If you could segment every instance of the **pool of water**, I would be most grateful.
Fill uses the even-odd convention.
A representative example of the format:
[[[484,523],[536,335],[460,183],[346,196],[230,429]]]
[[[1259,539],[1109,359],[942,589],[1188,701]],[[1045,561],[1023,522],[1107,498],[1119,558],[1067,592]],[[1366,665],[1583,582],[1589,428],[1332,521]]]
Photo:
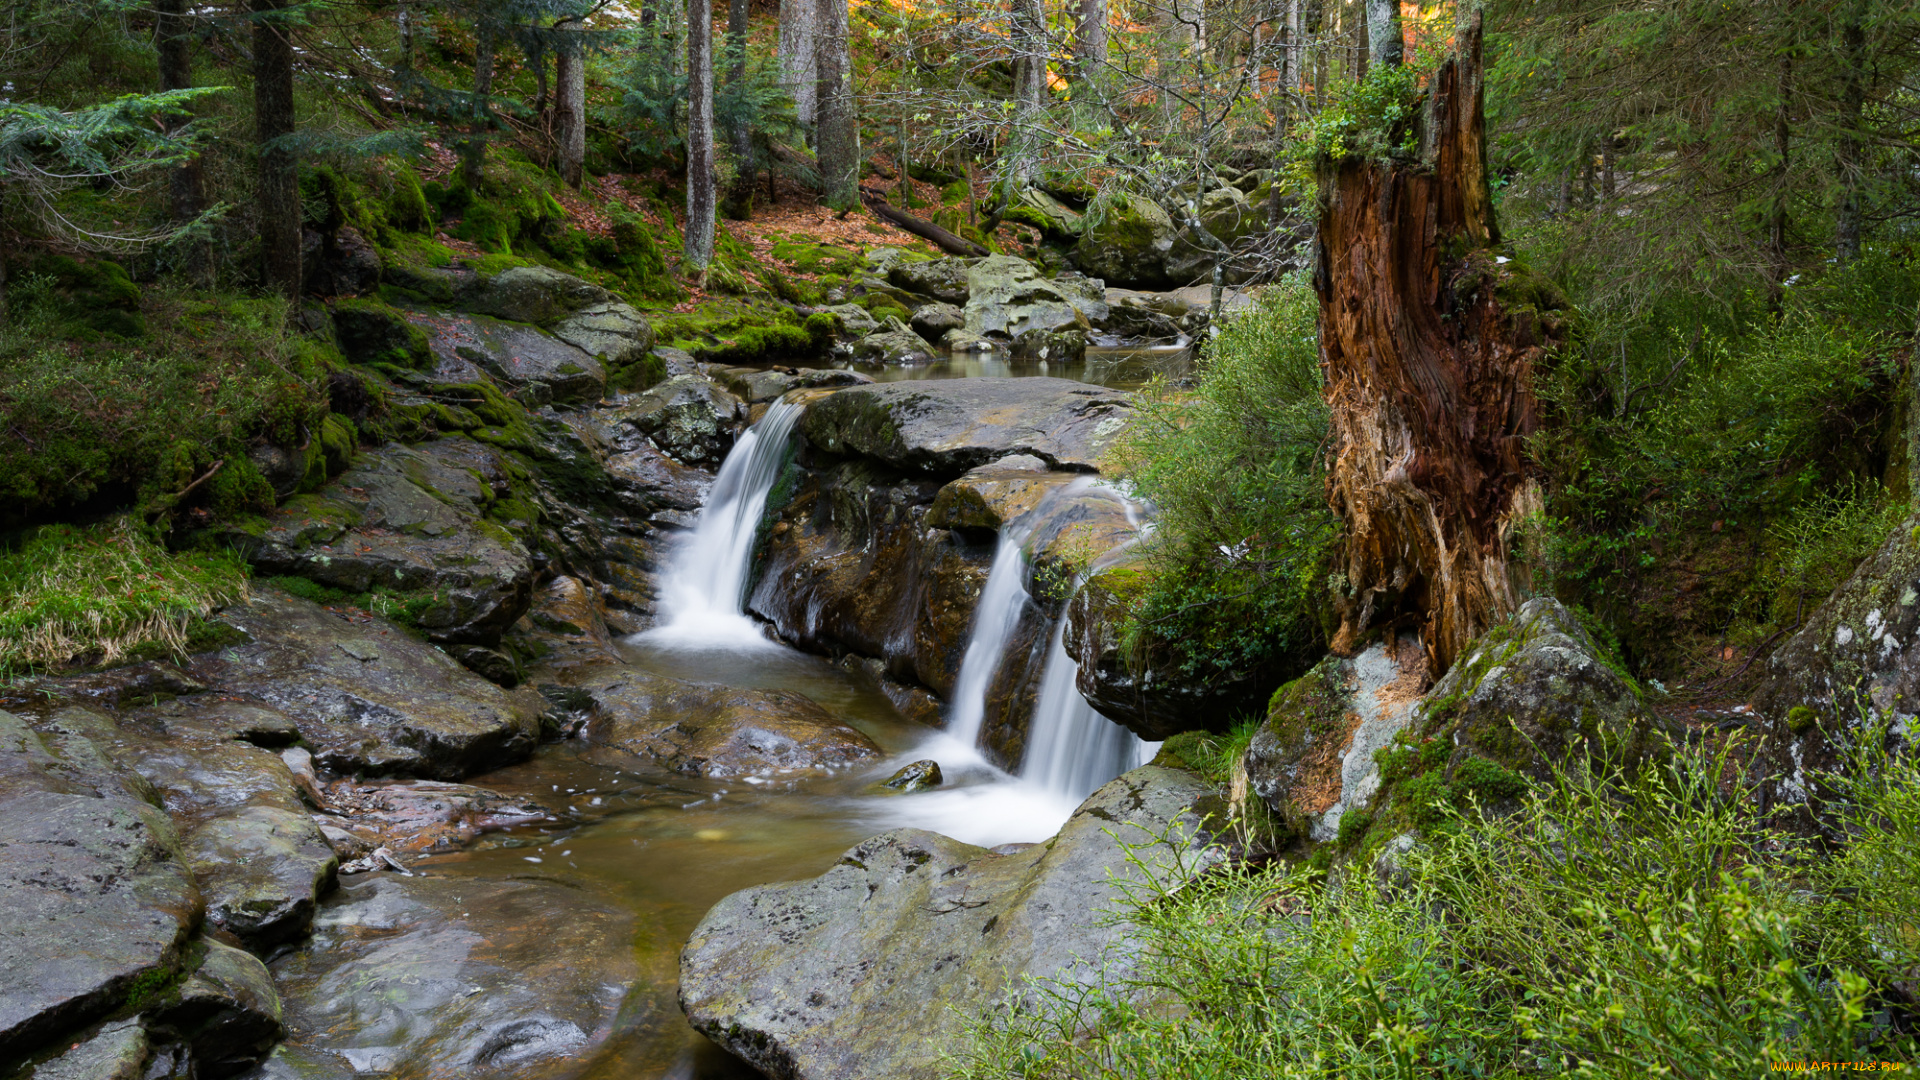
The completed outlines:
[[[1070,362],[1012,358],[1006,353],[953,353],[921,365],[880,367],[842,365],[858,370],[881,382],[967,378],[972,377],[1026,377],[1047,376],[1071,379],[1120,390],[1138,389],[1157,375],[1178,378],[1190,373],[1192,352],[1190,346],[1155,346],[1147,347],[1089,347],[1083,360]]]

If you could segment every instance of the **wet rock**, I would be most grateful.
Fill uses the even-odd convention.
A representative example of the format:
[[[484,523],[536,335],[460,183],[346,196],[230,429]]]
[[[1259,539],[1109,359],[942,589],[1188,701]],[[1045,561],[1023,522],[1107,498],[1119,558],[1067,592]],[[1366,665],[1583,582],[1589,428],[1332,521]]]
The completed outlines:
[[[885,328],[859,339],[852,345],[852,359],[858,363],[872,365],[910,365],[930,362],[933,358],[924,339],[895,318],[890,318]]]
[[[1865,560],[1769,659],[1764,679],[1751,700],[1756,714],[1763,719],[1765,738],[1755,770],[1770,804],[1791,809],[1794,826],[1807,830],[1821,824],[1808,813],[1808,805],[1819,793],[1819,774],[1845,767],[1843,749],[1867,723],[1886,723],[1893,749],[1912,742],[1916,702],[1920,702],[1920,563],[1920,519],[1910,519],[1893,529],[1875,555]]]
[[[643,360],[654,347],[655,334],[650,324],[635,308],[621,301],[615,300],[588,305],[563,319],[550,330],[554,337],[611,366],[621,367]]]
[[[1279,816],[1320,842],[1337,838],[1341,816],[1348,810],[1367,808],[1380,785],[1379,766],[1375,757],[1408,723],[1428,681],[1425,655],[1416,638],[1406,637],[1392,648],[1376,643],[1351,660],[1331,657],[1274,695],[1265,722],[1254,737],[1244,760],[1250,788]]]
[[[1065,646],[1079,665],[1077,688],[1098,711],[1148,740],[1161,740],[1179,732],[1200,729],[1224,731],[1234,717],[1260,712],[1271,684],[1269,673],[1262,670],[1228,671],[1198,681],[1160,664],[1136,664],[1120,634],[1131,608],[1148,582],[1148,570],[1134,555],[1118,556],[1091,575],[1068,606]]]
[[[263,747],[286,747],[300,739],[297,725],[284,714],[260,704],[218,695],[204,695],[164,702],[157,705],[130,710],[126,715],[168,737],[203,742],[240,741]]]
[[[105,1025],[94,1035],[51,1060],[36,1067],[28,1074],[32,1080],[143,1080],[149,1055],[149,1042],[145,1031],[137,1020],[124,1020]]]
[[[656,447],[683,465],[717,468],[733,444],[737,426],[743,418],[742,401],[700,376],[677,376],[639,394],[629,396],[609,414],[613,422],[649,438]]]
[[[212,817],[193,828],[185,837],[184,852],[205,897],[207,916],[212,925],[236,935],[251,948],[263,951],[306,934],[319,896],[332,889],[338,865],[336,855],[305,811],[250,804]]]
[[[87,783],[104,759],[85,737],[67,733],[52,746],[16,715],[0,712],[0,908],[7,916],[0,924],[0,1057],[10,1057],[112,1011],[137,989],[165,980],[178,970],[188,936],[201,917],[200,898],[181,856],[175,827],[157,807],[124,795],[105,779]]]
[[[207,665],[219,678],[222,692],[246,696],[291,718],[319,765],[342,773],[407,775],[453,779],[520,760],[532,751],[538,736],[538,709],[459,666],[443,653],[372,617],[347,618],[270,588],[256,587],[249,601],[223,610],[218,619],[249,634],[253,643],[229,649]]]
[[[990,340],[962,329],[956,329],[945,332],[938,343],[945,351],[952,353],[992,352],[998,347]]]
[[[858,304],[846,303],[822,308],[820,310],[835,317],[838,335],[844,340],[855,340],[880,329],[880,322]]]
[[[1017,358],[1064,363],[1077,363],[1084,359],[1089,340],[1088,333],[1080,328],[1063,328],[1048,330],[1027,330],[1013,338],[1009,350]]]
[[[1069,207],[1048,193],[1037,188],[1023,188],[1014,194],[1014,202],[1004,215],[1006,220],[1022,222],[1038,229],[1049,240],[1072,242],[1083,232],[1083,215]]]
[[[436,781],[359,782],[341,779],[326,790],[327,808],[346,819],[335,827],[353,835],[342,843],[383,847],[396,854],[417,855],[458,850],[473,839],[488,832],[553,819],[552,810],[529,800],[513,798],[483,787]]]
[[[911,328],[928,342],[938,344],[942,342],[950,331],[964,328],[966,320],[961,309],[951,304],[937,303],[921,307],[912,314],[910,321]]]
[[[1167,273],[1167,258],[1175,243],[1175,226],[1167,213],[1152,201],[1135,196],[1119,195],[1108,200],[1094,223],[1085,228],[1071,255],[1075,266],[1086,275],[1103,279],[1110,285],[1138,289],[1159,289],[1173,284]]]
[[[606,393],[607,373],[603,363],[587,352],[541,330],[476,315],[420,319],[430,330],[430,347],[437,356],[466,360],[508,388],[546,387],[545,395],[558,402],[596,402]],[[638,348],[639,339],[621,339],[620,350]],[[576,327],[576,338],[606,344]],[[611,315],[602,315],[600,321],[615,322]]]
[[[432,357],[427,333],[411,322],[403,312],[376,301],[359,300],[336,302],[332,315],[335,338],[342,352],[351,362],[359,364],[384,364],[402,368],[420,368],[430,366]]]
[[[1192,827],[1194,807],[1213,792],[1192,774],[1148,766],[1115,780],[1086,800],[1051,843],[1002,856],[921,830],[896,830],[860,843],[820,878],[747,889],[717,903],[690,936],[681,958],[680,1001],[694,1027],[770,1076],[812,1080],[831,1077],[931,1078],[947,1075],[939,1055],[962,1051],[970,1024],[1021,990],[1023,976],[1075,978],[1081,961],[1112,976],[1128,970],[1131,946],[1124,926],[1102,924],[1118,891],[1113,880],[1136,875],[1118,841],[1140,843],[1180,822]],[[1158,847],[1140,852],[1152,865],[1165,867],[1173,852]]]
[[[913,762],[899,769],[880,785],[884,788],[908,794],[937,787],[944,782],[943,774],[937,762],[929,759]]]
[[[749,404],[758,404],[776,400],[792,386],[794,376],[786,371],[774,370],[736,370],[727,374],[726,383],[727,390]]]
[[[1086,330],[1089,324],[1059,287],[1044,277],[1033,265],[1015,257],[995,255],[979,261],[968,270],[969,297],[964,308],[965,329],[980,336],[1001,336],[1016,341],[1031,333],[1071,329]]]
[[[546,267],[533,266],[512,268],[492,277],[476,281],[469,288],[464,302],[467,309],[514,322],[542,325],[551,323],[575,312],[616,302],[616,298],[605,290],[580,279]]]
[[[888,282],[898,288],[932,298],[936,301],[957,305],[966,305],[969,295],[969,270],[977,260],[956,257],[916,263],[906,263],[893,266],[887,273]]]
[[[148,661],[81,676],[25,679],[0,689],[0,701],[22,708],[30,706],[41,708],[53,703],[97,704],[110,707],[125,703],[163,699],[200,692],[207,687],[190,673],[169,661]]]
[[[393,444],[361,455],[352,468],[320,494],[294,498],[268,515],[264,528],[231,530],[226,537],[264,574],[295,575],[354,594],[376,589],[413,594],[412,600],[394,604],[434,641],[491,646],[528,607],[533,576],[532,555],[510,532],[485,518],[484,512],[510,484],[510,470],[497,450],[465,438],[445,438],[413,448]]]
[[[859,454],[902,470],[950,478],[1011,454],[1032,454],[1056,468],[1092,471],[1128,421],[1130,397],[1061,378],[974,378],[958,380],[882,384],[842,389],[810,405],[801,421],[801,433],[815,447],[830,454]]]
[[[752,690],[683,682],[622,666],[569,674],[569,684],[593,697],[597,709],[582,735],[587,741],[653,760],[678,772],[717,777],[842,767],[878,756],[878,747],[859,731],[837,720],[805,696],[787,691]]]
[[[995,532],[1033,512],[1047,495],[1072,480],[1071,474],[1050,472],[1045,461],[1029,454],[1015,454],[971,470],[940,488],[928,513],[927,524],[939,528],[965,528]]]
[[[578,888],[531,876],[501,880],[458,875],[419,877],[376,874],[350,879],[319,914],[312,943],[274,964],[290,1035],[259,1074],[264,1078],[348,1077],[371,1074],[455,1080],[543,1080],[577,1071],[580,1057],[607,1034],[636,975],[634,918]]]
[[[199,947],[205,952],[196,971],[159,1003],[149,1008],[144,1016],[151,1029],[189,1046],[200,1078],[231,1077],[253,1066],[266,1057],[285,1033],[280,999],[266,966],[252,954],[212,941],[202,942]]]

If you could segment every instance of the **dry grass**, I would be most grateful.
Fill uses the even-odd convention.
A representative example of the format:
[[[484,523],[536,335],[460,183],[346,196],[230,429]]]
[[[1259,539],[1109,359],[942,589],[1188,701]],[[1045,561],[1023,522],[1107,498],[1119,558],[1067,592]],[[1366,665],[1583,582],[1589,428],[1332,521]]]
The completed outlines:
[[[244,566],[232,555],[197,552],[169,553],[143,528],[127,517],[88,527],[46,526],[11,551],[0,552],[0,675],[15,675],[77,664],[113,664],[135,651],[152,648],[183,656],[193,622],[247,594]]]

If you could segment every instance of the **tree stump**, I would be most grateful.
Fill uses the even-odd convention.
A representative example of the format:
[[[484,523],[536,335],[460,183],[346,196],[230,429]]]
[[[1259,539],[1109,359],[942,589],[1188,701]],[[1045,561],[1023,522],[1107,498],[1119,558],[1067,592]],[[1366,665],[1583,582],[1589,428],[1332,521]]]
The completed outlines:
[[[1347,526],[1344,581],[1335,580],[1340,624],[1333,651],[1350,654],[1376,626],[1418,627],[1437,675],[1476,636],[1517,608],[1529,584],[1512,558],[1515,526],[1541,503],[1524,444],[1540,423],[1532,376],[1534,365],[1566,336],[1566,301],[1501,253],[1488,179],[1481,62],[1481,19],[1478,12],[1462,20],[1451,55],[1430,78],[1415,117],[1417,154],[1321,161],[1316,289],[1320,298],[1321,352],[1333,422],[1328,498]]]

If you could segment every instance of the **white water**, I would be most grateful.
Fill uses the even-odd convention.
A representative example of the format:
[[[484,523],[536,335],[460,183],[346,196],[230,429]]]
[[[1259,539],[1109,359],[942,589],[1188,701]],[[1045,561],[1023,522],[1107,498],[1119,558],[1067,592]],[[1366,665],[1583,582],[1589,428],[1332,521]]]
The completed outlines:
[[[724,461],[695,529],[681,542],[662,581],[661,599],[668,617],[666,623],[644,635],[658,645],[676,647],[767,647],[771,645],[743,610],[754,541],[768,496],[790,456],[790,436],[803,408],[783,401],[774,403],[760,422],[741,436]]]
[[[1027,532],[1002,528],[989,574],[975,609],[973,625],[955,685],[953,710],[947,729],[954,741],[967,748],[975,748],[983,725],[987,693],[1029,599],[1024,583],[1026,560],[1023,548]]]
[[[1064,647],[1065,617],[1055,626],[1035,710],[1030,720],[1021,776],[1047,790],[1082,799],[1108,781],[1151,758],[1159,744],[1148,743],[1095,710],[1076,688],[1079,666]]]

